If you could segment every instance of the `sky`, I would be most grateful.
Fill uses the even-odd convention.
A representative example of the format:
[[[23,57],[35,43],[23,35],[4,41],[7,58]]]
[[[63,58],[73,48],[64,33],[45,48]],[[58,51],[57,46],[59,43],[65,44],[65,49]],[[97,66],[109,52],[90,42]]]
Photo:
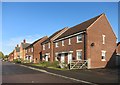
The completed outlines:
[[[2,3],[0,1],[0,52],[2,48]]]
[[[119,15],[118,16],[118,40],[120,43],[120,9],[118,12]],[[119,1],[118,8],[119,10],[120,8],[120,3]]]
[[[8,54],[13,51],[13,50],[17,44],[20,44],[23,39],[26,39],[27,42],[31,43],[40,38],[47,35],[48,36],[49,36],[55,32],[65,27],[71,27],[81,23],[89,19],[99,15],[102,13],[105,13],[117,37],[118,37],[118,3],[116,2],[91,2],[89,3],[85,2],[73,3],[68,2],[64,3],[60,2],[58,3],[48,2],[42,3],[44,2],[3,2],[2,5],[2,49],[0,49],[1,50],[2,50],[4,54]]]

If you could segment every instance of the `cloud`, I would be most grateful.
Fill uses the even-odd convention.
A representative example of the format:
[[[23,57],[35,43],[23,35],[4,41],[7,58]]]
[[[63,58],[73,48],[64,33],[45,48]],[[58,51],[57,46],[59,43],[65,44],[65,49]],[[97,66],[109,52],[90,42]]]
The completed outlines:
[[[13,51],[13,50],[18,43],[20,46],[21,41],[22,43],[25,38],[27,43],[32,43],[43,36],[40,35],[38,34],[35,35],[30,35],[17,37],[11,38],[8,40],[3,41],[2,46],[2,51],[4,54],[8,54]]]

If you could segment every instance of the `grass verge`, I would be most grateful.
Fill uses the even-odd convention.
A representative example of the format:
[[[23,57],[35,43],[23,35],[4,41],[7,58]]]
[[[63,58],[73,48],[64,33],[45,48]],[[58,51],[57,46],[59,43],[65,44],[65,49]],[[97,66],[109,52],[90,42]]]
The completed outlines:
[[[56,61],[52,63],[50,62],[41,62],[37,64],[30,64],[28,65],[40,67],[44,67],[56,70],[68,70],[65,68],[59,68],[59,63]]]

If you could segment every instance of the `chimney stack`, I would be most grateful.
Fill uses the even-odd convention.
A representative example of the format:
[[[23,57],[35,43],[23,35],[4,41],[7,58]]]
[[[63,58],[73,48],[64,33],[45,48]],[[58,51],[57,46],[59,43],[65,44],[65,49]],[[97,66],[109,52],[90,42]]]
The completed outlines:
[[[23,43],[26,43],[26,40],[24,38]]]
[[[18,47],[19,47],[18,43],[17,46]]]

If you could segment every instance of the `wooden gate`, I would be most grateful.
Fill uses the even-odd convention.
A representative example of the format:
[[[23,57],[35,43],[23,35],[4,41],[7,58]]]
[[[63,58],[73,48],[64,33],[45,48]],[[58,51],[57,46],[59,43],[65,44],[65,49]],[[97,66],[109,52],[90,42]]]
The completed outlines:
[[[70,69],[79,69],[88,68],[88,60],[74,60],[70,61]]]

